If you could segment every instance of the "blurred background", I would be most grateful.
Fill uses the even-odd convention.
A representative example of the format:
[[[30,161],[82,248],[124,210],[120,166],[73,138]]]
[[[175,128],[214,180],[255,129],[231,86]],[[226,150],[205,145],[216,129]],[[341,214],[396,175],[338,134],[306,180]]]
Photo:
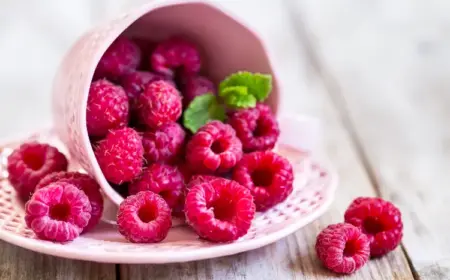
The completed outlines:
[[[274,56],[275,65],[279,71],[283,89],[282,110],[315,116],[321,119],[324,126],[326,152],[338,169],[343,183],[334,208],[341,212],[357,194],[380,195],[400,205],[405,217],[405,238],[406,250],[418,270],[437,260],[450,260],[450,223],[443,222],[450,216],[446,201],[450,201],[449,181],[450,149],[450,77],[450,2],[446,0],[376,0],[223,0],[217,2],[259,31]],[[84,32],[93,26],[145,1],[141,0],[81,0],[75,1],[41,0],[1,0],[0,8],[0,137],[26,133],[51,125],[50,96],[52,81],[61,58],[75,40]]]

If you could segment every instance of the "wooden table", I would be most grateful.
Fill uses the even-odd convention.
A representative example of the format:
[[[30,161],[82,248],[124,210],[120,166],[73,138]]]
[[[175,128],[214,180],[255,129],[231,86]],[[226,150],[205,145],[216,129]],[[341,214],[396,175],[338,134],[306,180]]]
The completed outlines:
[[[238,1],[224,0],[224,6],[234,11],[260,30],[274,54],[285,89],[282,106],[285,110],[317,116],[322,119],[325,133],[323,148],[338,170],[341,180],[336,199],[329,211],[321,218],[283,240],[257,250],[233,256],[204,261],[169,265],[116,265],[67,260],[38,254],[1,242],[0,279],[231,279],[342,279],[323,269],[317,259],[313,248],[316,236],[326,225],[341,221],[343,213],[351,200],[358,196],[380,196],[393,202],[402,209],[404,224],[404,237],[402,245],[385,257],[371,261],[359,271],[343,279],[450,279],[450,209],[447,205],[450,200],[450,109],[450,25],[448,1],[332,0]]]

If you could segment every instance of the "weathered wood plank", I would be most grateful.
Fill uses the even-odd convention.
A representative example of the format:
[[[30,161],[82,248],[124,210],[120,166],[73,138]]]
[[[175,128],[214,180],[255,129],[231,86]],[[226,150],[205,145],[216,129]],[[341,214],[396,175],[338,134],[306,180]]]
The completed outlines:
[[[103,280],[116,280],[115,264],[100,264],[91,262],[77,261],[59,258],[34,252],[0,241],[0,279],[29,280],[45,280],[49,279],[62,280],[96,279]]]
[[[306,25],[318,63],[322,66],[320,71],[336,104],[354,133],[354,138],[361,146],[361,151],[381,195],[397,204],[402,210],[405,227],[404,245],[419,276],[423,279],[450,279],[450,224],[448,220],[450,209],[447,205],[450,198],[449,178],[450,152],[450,129],[448,125],[450,100],[448,93],[450,89],[448,74],[450,70],[450,41],[447,35],[450,23],[446,13],[450,8],[449,1],[428,2],[424,0],[395,2],[389,1],[327,1],[306,0],[302,1],[290,1],[297,12],[296,18]]]
[[[325,136],[323,147],[340,174],[341,182],[336,200],[329,212],[317,221],[285,239],[260,249],[234,256],[184,264],[164,265],[121,265],[122,279],[253,279],[261,280],[268,279],[365,279],[413,279],[403,252],[398,249],[380,260],[372,260],[362,269],[350,277],[339,277],[329,272],[321,266],[316,257],[314,250],[315,239],[319,231],[329,224],[342,221],[343,213],[351,200],[360,195],[375,195],[374,189],[349,134],[332,102],[322,79],[306,56],[303,46],[299,41],[303,38],[296,36],[297,31],[291,24],[290,18],[280,1],[225,1],[224,5],[249,22],[258,29],[266,40],[274,54],[275,62],[285,89],[282,105],[283,110],[317,116],[323,120]],[[252,12],[256,4],[259,12]]]

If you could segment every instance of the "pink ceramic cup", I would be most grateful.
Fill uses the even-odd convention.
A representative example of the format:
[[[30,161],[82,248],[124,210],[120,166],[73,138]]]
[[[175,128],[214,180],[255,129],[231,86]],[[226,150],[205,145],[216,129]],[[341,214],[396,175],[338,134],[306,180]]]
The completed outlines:
[[[154,41],[160,41],[172,35],[183,35],[198,44],[201,48],[204,68],[208,74],[216,83],[228,75],[239,70],[245,70],[273,74],[273,90],[267,102],[276,113],[280,94],[277,76],[271,62],[270,57],[260,38],[251,30],[237,19],[214,4],[203,1],[165,1],[153,1],[137,9],[123,15],[86,33],[75,43],[63,59],[54,82],[52,101],[55,127],[58,135],[68,149],[72,159],[78,162],[84,170],[95,177],[101,186],[105,194],[114,204],[118,205],[123,201],[123,197],[112,188],[103,175],[94,155],[88,136],[86,125],[86,109],[89,87],[96,67],[101,57],[110,44],[121,34],[150,39]]]

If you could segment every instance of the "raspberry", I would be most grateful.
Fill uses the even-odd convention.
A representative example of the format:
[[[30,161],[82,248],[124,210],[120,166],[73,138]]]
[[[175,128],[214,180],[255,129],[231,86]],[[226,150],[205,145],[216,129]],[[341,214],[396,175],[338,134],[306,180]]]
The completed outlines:
[[[280,132],[277,121],[270,108],[267,105],[259,104],[254,108],[245,109],[234,112],[231,116],[229,123],[236,131],[236,135],[242,142],[244,151],[247,152],[260,151],[272,149],[275,145],[279,136]]]
[[[129,99],[130,105],[132,109],[136,109],[136,108],[140,94],[144,91],[149,84],[155,81],[164,80],[170,83],[174,86],[175,85],[171,80],[164,76],[150,72],[142,71],[135,71],[126,75],[121,78],[121,84],[125,91]]]
[[[131,72],[137,68],[140,63],[141,59],[141,51],[138,45],[126,37],[120,36],[110,45],[103,55],[98,64],[94,76],[96,78],[106,78],[114,80],[118,80],[122,76]]]
[[[285,200],[293,190],[293,180],[294,176],[292,167],[288,160],[281,156],[271,151],[264,151],[260,152],[255,152],[245,155],[235,168],[233,172],[232,179],[249,189],[254,197],[257,210],[260,211],[264,211]]]
[[[136,131],[131,128],[122,128],[124,129],[110,130],[105,139],[99,142],[98,146],[95,149],[95,155],[99,165],[106,179],[110,182],[116,184],[120,184],[131,181],[139,175],[142,169],[143,163],[143,155],[144,151],[141,138]]]
[[[99,80],[92,83],[90,87],[87,105],[86,118],[88,134],[95,137],[103,137],[111,129],[118,129],[126,126],[128,122],[129,105],[127,96],[122,87],[117,86],[106,80]]]
[[[381,256],[395,249],[400,243],[403,236],[403,225],[401,215],[401,213],[398,208],[391,203],[380,198],[360,197],[352,202],[346,211],[344,217],[346,222],[351,224],[361,229],[368,237],[371,244],[370,245],[371,256],[376,257]]]
[[[169,83],[165,81],[157,81],[150,84],[140,96],[138,102],[139,115],[142,121],[151,128],[156,128],[168,122],[174,122],[181,116],[182,110],[182,99],[178,90]]]
[[[143,132],[143,138],[144,156],[148,163],[159,162],[166,162],[171,163],[180,157],[183,151],[183,146],[186,134],[182,127],[178,123],[174,122],[170,122],[162,125],[154,131]]]
[[[350,274],[354,272],[366,264],[369,258],[370,248],[370,244],[368,238],[356,227],[350,224],[342,223],[330,225],[326,228],[318,235],[315,247],[318,257],[327,268],[337,273]]]
[[[255,214],[255,206],[253,202],[253,198],[248,189],[231,180],[221,178],[217,178],[213,180],[202,182],[196,181],[191,181],[185,203],[185,211],[188,224],[190,224],[200,237],[215,242],[227,242],[235,240],[241,237],[247,233],[251,225],[252,220]]]
[[[184,179],[182,174],[176,167],[165,164],[156,163],[151,165],[141,173],[139,177],[129,185],[129,193],[132,195],[142,191],[151,191],[162,196],[166,201],[169,207],[172,208],[177,204],[181,196],[184,185]]]
[[[90,202],[92,210],[91,213],[91,217],[88,224],[84,229],[83,232],[87,232],[97,225],[102,215],[103,209],[103,198],[100,192],[100,187],[98,183],[89,175],[77,172],[55,172],[48,175],[42,179],[36,187],[36,190],[46,187],[51,184],[56,182],[60,183],[62,182],[71,184],[84,192],[87,196]]]
[[[207,93],[211,93],[215,94],[216,92],[215,85],[211,81],[204,77],[200,76],[188,76],[183,82],[182,92],[184,97],[183,100],[184,106],[187,107],[192,100],[196,97]]]
[[[49,145],[36,142],[30,142],[23,144],[14,150],[8,158],[7,163],[8,178],[11,184],[15,189],[22,200],[27,201],[33,193],[36,186],[41,179],[47,175],[53,172],[63,171],[67,170],[68,162],[65,156],[54,147]]]
[[[198,73],[201,67],[201,63],[199,51],[198,51],[196,46],[190,42],[180,38],[171,38],[158,44],[155,49],[150,58],[150,62],[154,71],[166,75],[171,76],[175,76],[175,71],[181,68],[183,73],[190,74],[194,74]]]
[[[91,205],[87,196],[79,189],[70,183],[62,182],[56,182],[48,185],[47,187],[37,190],[26,204],[25,207],[26,211],[25,216],[26,225],[33,230],[38,238],[52,241],[63,242],[70,241],[79,236],[88,223],[91,217]]]
[[[172,224],[171,217],[171,211],[165,200],[160,196],[150,191],[142,191],[135,195],[132,195],[126,198],[120,205],[118,212],[117,224],[119,232],[129,241],[135,243],[149,243],[158,242],[164,239],[167,235]]]
[[[198,130],[194,136],[192,137],[187,145],[186,158],[191,168],[195,171],[202,173],[212,173],[217,172],[222,173],[228,171],[236,165],[242,157],[243,154],[241,141],[236,137],[235,132],[232,127],[219,121],[211,121]]]

